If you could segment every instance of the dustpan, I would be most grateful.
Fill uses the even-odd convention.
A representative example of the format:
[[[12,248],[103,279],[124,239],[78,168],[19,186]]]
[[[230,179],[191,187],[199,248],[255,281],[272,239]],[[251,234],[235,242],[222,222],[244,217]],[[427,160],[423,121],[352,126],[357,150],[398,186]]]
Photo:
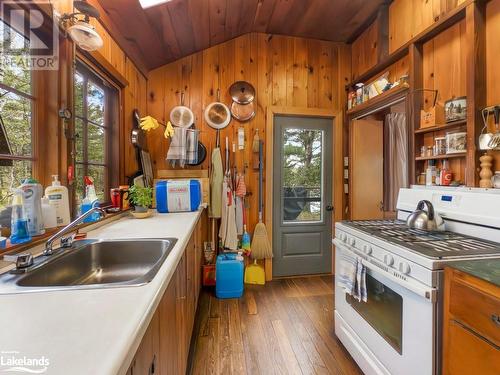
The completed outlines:
[[[245,268],[244,283],[249,284],[264,285],[265,283],[265,271],[263,267],[258,264],[256,258],[253,263],[249,265]]]

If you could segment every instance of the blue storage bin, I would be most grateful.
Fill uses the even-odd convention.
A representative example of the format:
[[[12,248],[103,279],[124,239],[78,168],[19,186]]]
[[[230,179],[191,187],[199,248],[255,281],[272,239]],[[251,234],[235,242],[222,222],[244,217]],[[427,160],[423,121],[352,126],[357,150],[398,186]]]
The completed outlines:
[[[156,208],[159,213],[184,212],[197,211],[200,205],[202,200],[202,192],[201,185],[199,180],[163,180],[156,183]]]
[[[216,265],[216,297],[221,299],[232,298],[240,298],[243,294],[244,265],[243,260],[237,259],[237,254],[222,254],[217,256]]]

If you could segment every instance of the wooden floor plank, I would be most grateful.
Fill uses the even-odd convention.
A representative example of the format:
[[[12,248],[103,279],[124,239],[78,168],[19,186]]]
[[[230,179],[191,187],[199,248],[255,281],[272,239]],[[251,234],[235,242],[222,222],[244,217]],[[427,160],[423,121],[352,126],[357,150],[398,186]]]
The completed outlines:
[[[301,375],[302,373],[301,369],[298,363],[282,322],[281,320],[273,320],[272,324],[275,334],[278,339],[279,346],[287,368],[287,373],[291,375]]]
[[[243,297],[239,299],[217,300],[212,290],[203,290],[199,303],[190,354],[191,374],[216,375],[248,374],[252,375],[297,374],[310,374],[361,375],[362,373],[335,335],[333,318],[334,306],[334,287],[332,278],[328,276],[318,276],[276,280],[263,286],[246,285]]]

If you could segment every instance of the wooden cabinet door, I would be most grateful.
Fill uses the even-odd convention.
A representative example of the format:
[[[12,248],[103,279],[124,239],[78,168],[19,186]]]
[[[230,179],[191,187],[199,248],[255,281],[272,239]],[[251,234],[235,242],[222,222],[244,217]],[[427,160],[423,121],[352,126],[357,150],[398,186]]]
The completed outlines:
[[[163,296],[159,306],[159,357],[160,373],[163,375],[174,375],[179,374],[178,369],[178,349],[179,351],[176,314],[177,303],[176,302],[177,297],[176,293],[177,285],[177,279],[178,269],[174,274]]]
[[[188,351],[188,345],[186,331],[188,330],[187,317],[187,280],[186,273],[187,269],[186,260],[186,252],[181,259],[177,268],[175,284],[176,284],[176,324],[177,346],[177,373],[181,374],[185,374],[186,370]]]
[[[159,317],[157,312],[154,316],[144,335],[128,373],[132,375],[155,375],[159,374],[158,366],[159,346]]]
[[[195,275],[196,271],[195,269],[196,265],[195,256],[196,251],[195,242],[195,236],[194,233],[188,244],[186,251],[186,267],[187,289],[187,333],[186,331],[187,341],[189,346],[194,320],[194,316],[196,307],[196,284]]]
[[[456,321],[452,320],[448,322],[448,329],[449,339],[445,348],[443,374],[448,375],[467,375],[471,374],[492,375],[496,375],[500,374],[500,350],[491,343],[489,343],[478,335],[472,332]]]
[[[374,120],[353,120],[351,123],[351,174],[350,179],[351,201],[351,220],[384,219],[383,204],[383,195],[384,191],[383,170],[384,151],[383,146],[383,122]]]

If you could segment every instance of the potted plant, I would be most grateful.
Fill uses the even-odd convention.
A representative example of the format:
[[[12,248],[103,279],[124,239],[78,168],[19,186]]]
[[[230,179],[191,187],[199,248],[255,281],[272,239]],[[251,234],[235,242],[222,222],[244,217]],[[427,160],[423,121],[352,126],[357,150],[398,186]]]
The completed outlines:
[[[130,202],[134,205],[134,209],[133,213],[135,217],[147,217],[150,213],[149,208],[152,203],[152,188],[148,187],[143,187],[134,185],[129,188],[129,198]]]

